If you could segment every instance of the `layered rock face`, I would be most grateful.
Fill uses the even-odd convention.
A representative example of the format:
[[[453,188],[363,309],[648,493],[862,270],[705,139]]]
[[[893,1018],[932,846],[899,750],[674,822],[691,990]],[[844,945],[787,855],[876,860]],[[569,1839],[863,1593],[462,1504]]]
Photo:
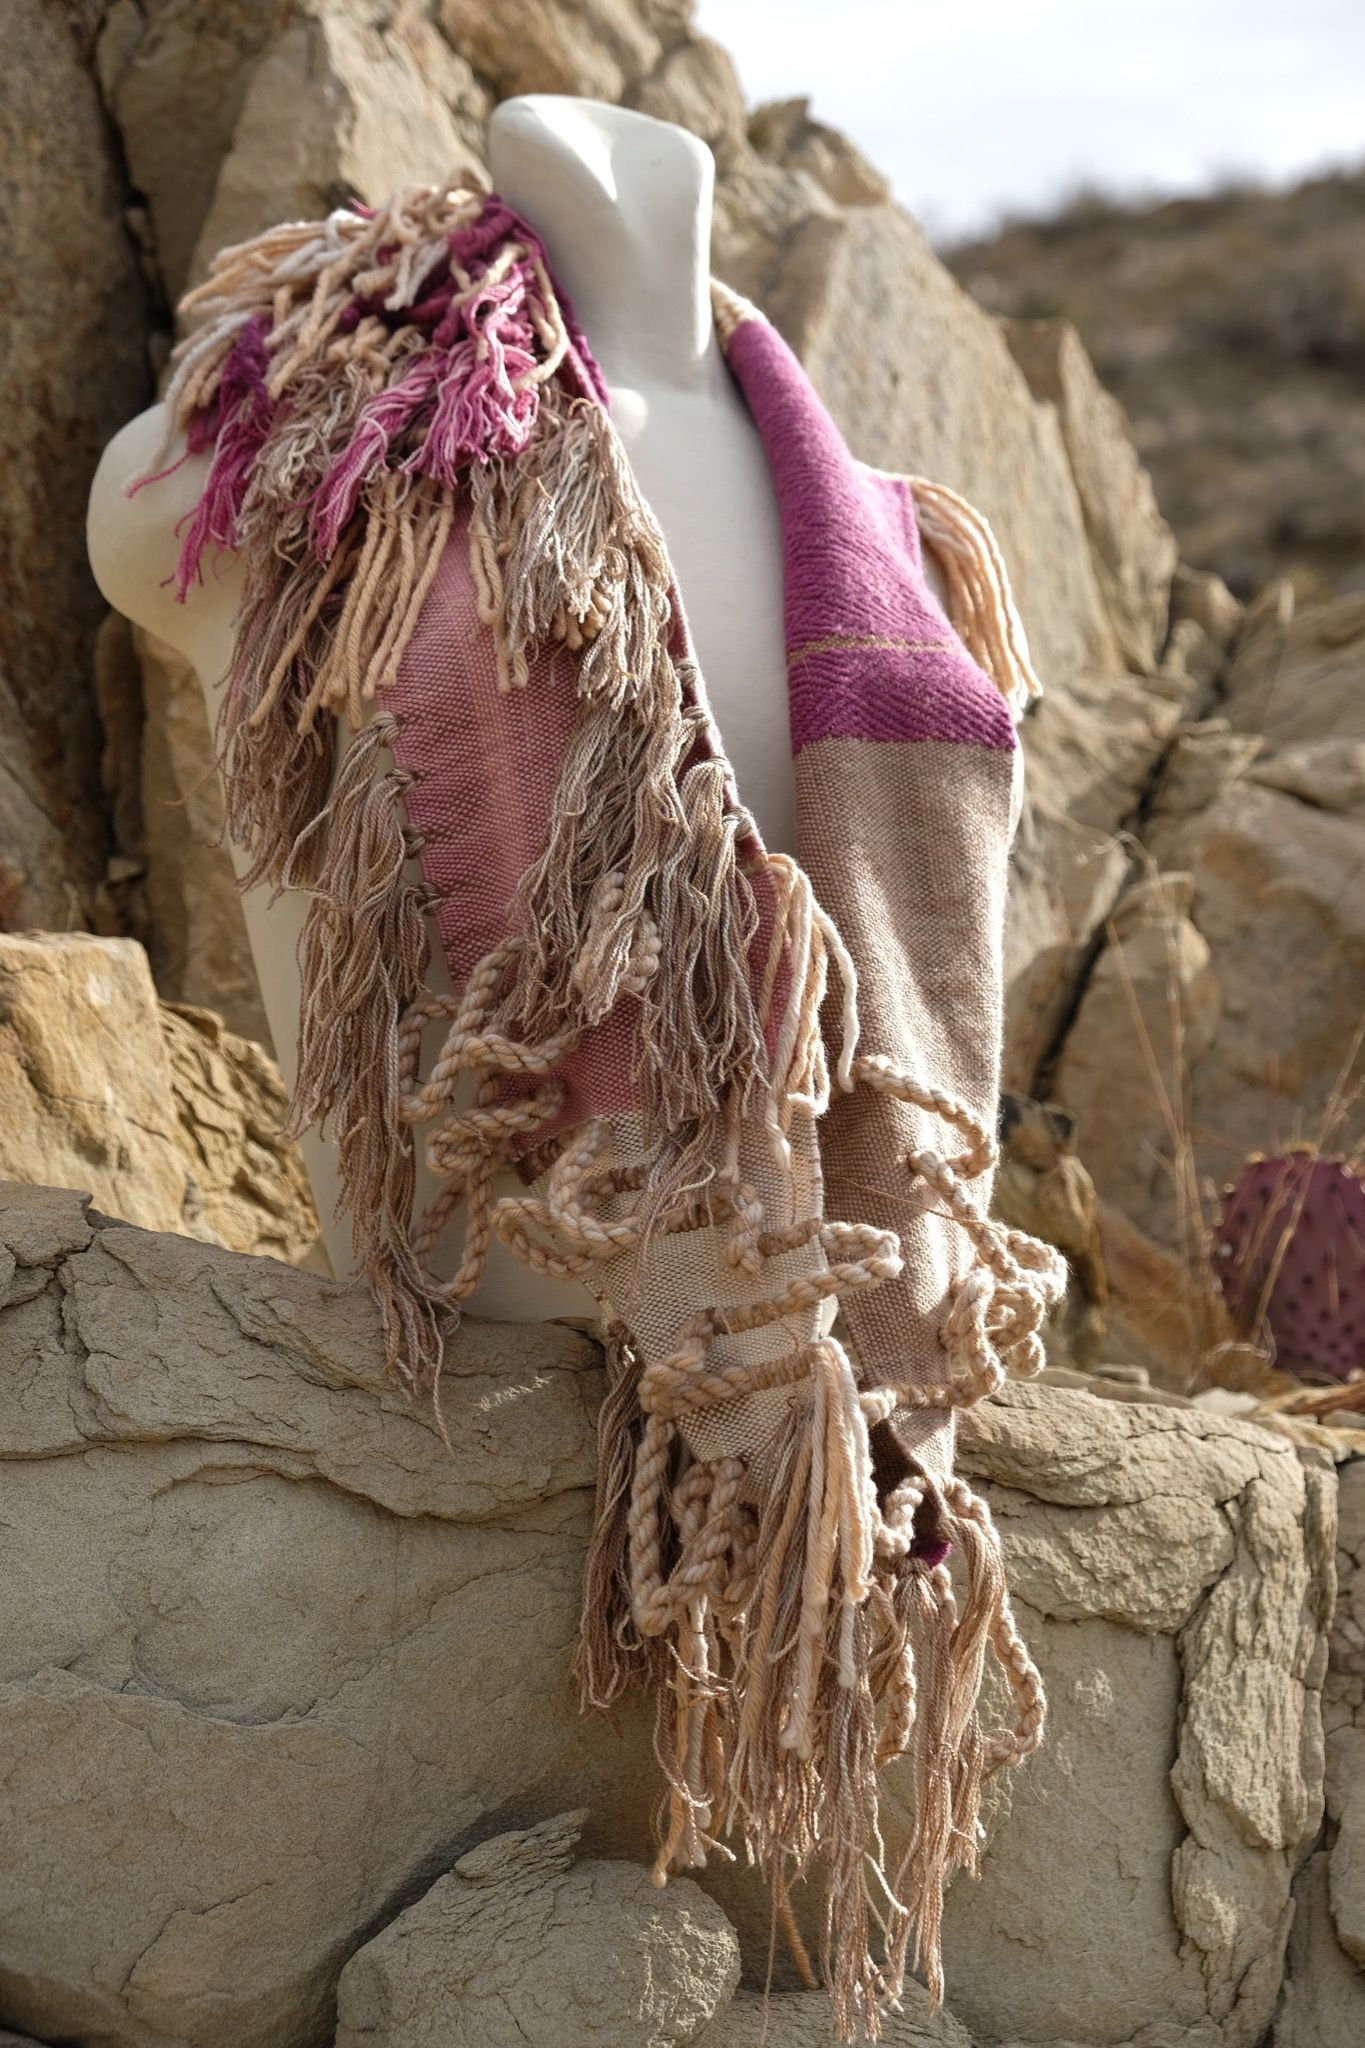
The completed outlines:
[[[76,934],[0,935],[0,1175],[86,1189],[101,1208],[145,1225],[184,1232],[235,1249],[299,1261],[315,1255],[317,1223],[300,1154],[282,1132],[288,1104],[277,1071],[258,1046],[229,1032],[215,1013],[159,1002],[142,948],[133,941]]]
[[[642,1872],[657,1784],[645,1716],[579,1717],[568,1677],[593,1479],[598,1354],[568,1329],[466,1324],[443,1399],[451,1452],[427,1416],[382,1383],[374,1322],[362,1297],[281,1265],[100,1218],[72,1193],[8,1187],[0,1214],[7,1305],[0,1314],[6,1620],[0,1728],[0,2017],[43,2036],[160,2048],[309,2048],[330,2041],[340,1980],[339,2041],[493,2042],[504,2005],[532,2041],[759,2040],[770,1906],[748,1871],[716,1867],[658,1899]],[[1002,1524],[1021,1619],[1052,1696],[1052,1740],[994,1809],[984,1879],[951,1893],[946,1947],[953,2023],[911,2009],[896,2040],[1145,2043],[1252,2048],[1276,2012],[1296,1862],[1320,1826],[1334,1491],[1331,1469],[1254,1424],[1043,1389],[1022,1389],[963,1420],[962,1463]],[[569,1874],[564,1830],[525,1855],[488,1848],[491,1838],[582,1806],[585,1863]],[[1346,1963],[1357,1949],[1347,1778],[1338,1771],[1341,1824],[1331,1877]],[[772,2042],[817,2040],[826,2021],[781,1967]],[[602,1962],[570,1968],[577,1926]],[[729,2006],[740,1952],[750,1989]],[[542,2031],[554,1996],[562,2031]]]

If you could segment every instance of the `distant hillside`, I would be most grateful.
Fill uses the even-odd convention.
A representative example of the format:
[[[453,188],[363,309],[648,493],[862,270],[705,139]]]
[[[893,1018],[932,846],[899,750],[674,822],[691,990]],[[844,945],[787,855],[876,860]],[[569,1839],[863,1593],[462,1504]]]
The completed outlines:
[[[1304,596],[1365,588],[1365,174],[1365,170],[1308,182],[1283,194],[1234,187],[1207,198],[1133,208],[1088,195],[1052,219],[1010,224],[993,238],[944,252],[956,275],[978,300],[997,312],[1027,317],[1065,315],[1077,325],[1105,381],[1124,404],[1186,561],[1219,572],[1243,598],[1277,574],[1291,574]]]

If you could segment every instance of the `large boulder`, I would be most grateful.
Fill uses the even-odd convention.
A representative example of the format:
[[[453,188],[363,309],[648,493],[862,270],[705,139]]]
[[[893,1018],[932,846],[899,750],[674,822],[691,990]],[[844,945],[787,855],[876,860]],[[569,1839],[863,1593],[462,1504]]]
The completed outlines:
[[[1079,1149],[1103,1198],[1159,1241],[1186,1245],[1181,1233],[1191,1228],[1185,1071],[1207,1052],[1218,1028],[1220,984],[1211,965],[1210,947],[1190,916],[1193,889],[1189,876],[1171,872],[1138,883],[1121,898],[1106,928],[1106,943],[1093,966],[1057,1062],[1052,1094],[1077,1120]]]
[[[198,677],[183,656],[156,636],[135,628],[133,635],[141,681],[142,722],[138,806],[147,946],[158,989],[165,999],[215,1009],[232,1030],[268,1044],[269,1031],[252,956],[233,861],[224,838],[224,806],[209,713]]]
[[[300,1260],[312,1254],[319,1228],[299,1151],[283,1132],[287,1106],[279,1073],[259,1046],[228,1031],[213,1012],[159,1003],[143,948],[131,940],[67,933],[0,935],[0,1174],[11,1180],[82,1187],[109,1213],[150,1228],[179,1231],[241,1250]]]
[[[0,1652],[0,1974],[8,2019],[47,2038],[99,2039],[116,2048],[325,2048],[337,1981],[350,1956],[487,1838],[585,1804],[587,1854],[643,1863],[657,1782],[646,1712],[632,1708],[614,1725],[577,1715],[568,1674],[594,1471],[595,1346],[564,1327],[465,1324],[442,1395],[449,1451],[430,1416],[382,1382],[369,1303],[308,1273],[99,1218],[75,1194],[19,1188],[0,1201],[8,1305],[0,1311],[0,1441],[5,1453]],[[1293,1865],[1321,1812],[1320,1675],[1331,1482],[1280,1436],[1188,1409],[1129,1408],[1051,1389],[1020,1389],[962,1419],[962,1464],[987,1492],[1004,1532],[1023,1622],[1053,1697],[1050,1745],[996,1801],[982,1885],[958,1884],[948,1904],[949,2000],[975,2036],[1113,2044],[1163,2020],[1197,2030],[1208,2048],[1247,2048],[1266,2029],[1278,1987]],[[699,1879],[738,1929],[751,1990],[762,1986],[770,1942],[770,1903],[750,1872],[715,1868]],[[809,2012],[779,1970],[781,2041],[806,2039]]]
[[[5,1482],[0,1947],[7,2016],[46,2035],[124,2044],[281,2048],[328,2041],[335,1980],[349,1952],[505,1815],[558,1810],[565,1786],[590,1792],[567,1675],[592,1474],[592,1346],[564,1329],[467,1329],[444,1406],[452,1453],[429,1415],[377,1384],[378,1335],[366,1304],[293,1269],[90,1217],[76,1194],[10,1189],[0,1219],[11,1304],[0,1317],[0,1440],[13,1460]]]
[[[486,1840],[460,1858],[449,1873],[356,1953],[340,1976],[336,2048],[613,2048],[675,2048],[698,2039],[739,1983],[740,1959],[736,1934],[720,1909],[686,1878],[657,1891],[643,1867],[612,1861],[572,1861],[585,1815],[580,1812]]]
[[[1296,1910],[1286,1983],[1273,2034],[1273,2048],[1354,2048],[1365,2035],[1365,1749],[1365,1457],[1355,1457],[1340,1467],[1337,1554],[1338,1598],[1331,1628],[1329,1666],[1324,1684],[1327,1818],[1326,1842],[1305,1867],[1296,1886]]]
[[[1078,492],[1098,583],[1120,653],[1127,667],[1145,675],[1154,671],[1165,646],[1177,549],[1174,534],[1160,513],[1152,483],[1133,445],[1129,424],[1118,402],[1103,388],[1078,333],[1069,320],[1014,320],[1004,322],[1004,335],[1036,399],[1055,407]]]
[[[1365,854],[1365,816],[1347,804],[1328,804],[1328,765],[1335,760],[1345,783],[1347,740],[1306,740],[1257,748],[1253,759],[1221,781],[1204,808],[1168,811],[1160,798],[1147,835],[1156,860],[1191,876],[1190,915],[1207,950],[1221,1015],[1217,1030],[1199,1051],[1189,1048],[1188,1136],[1197,1170],[1215,1184],[1231,1179],[1247,1156],[1301,1137],[1349,1154],[1365,1135],[1365,1106],[1358,1091],[1365,1058],[1358,1031],[1365,974],[1365,891],[1359,886]],[[1322,756],[1311,788],[1281,787],[1297,754],[1312,747]],[[1252,736],[1236,733],[1208,745],[1252,749]]]
[[[0,936],[0,1170],[7,1179],[86,1187],[103,1208],[143,1226],[202,1234],[202,1192],[182,1148],[157,1000],[143,949],[130,940],[104,939],[81,933]]]
[[[1321,1691],[1331,1594],[1335,1483],[1327,1461],[1259,1428],[1194,1409],[1099,1401],[1087,1394],[1018,1387],[963,1416],[960,1462],[973,1482],[984,1481],[1005,1539],[1021,1628],[1041,1666],[1051,1705],[1051,1737],[1038,1758],[999,1791],[979,1886],[956,1885],[948,1901],[945,1949],[951,2004],[975,2036],[991,2041],[1255,2048],[1275,2011],[1292,1908],[1290,1880],[1322,1817]]]
[[[94,641],[103,608],[83,555],[85,497],[103,444],[150,390],[147,299],[123,215],[128,199],[117,143],[106,118],[79,25],[84,10],[52,6],[45,0],[14,0],[5,12],[6,56],[0,75],[0,294],[6,311],[0,358],[0,803],[0,929],[49,924],[63,928],[99,917],[107,840],[99,782],[101,739],[90,680]]]

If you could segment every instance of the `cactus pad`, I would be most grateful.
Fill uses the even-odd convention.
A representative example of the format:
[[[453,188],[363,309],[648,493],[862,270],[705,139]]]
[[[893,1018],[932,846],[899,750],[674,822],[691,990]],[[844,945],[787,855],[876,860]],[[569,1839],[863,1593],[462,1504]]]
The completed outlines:
[[[1365,1366],[1365,1180],[1347,1166],[1309,1150],[1249,1161],[1230,1191],[1215,1238],[1214,1256],[1225,1296],[1242,1335],[1255,1339],[1261,1319],[1274,1337],[1277,1367],[1306,1380],[1344,1380]]]

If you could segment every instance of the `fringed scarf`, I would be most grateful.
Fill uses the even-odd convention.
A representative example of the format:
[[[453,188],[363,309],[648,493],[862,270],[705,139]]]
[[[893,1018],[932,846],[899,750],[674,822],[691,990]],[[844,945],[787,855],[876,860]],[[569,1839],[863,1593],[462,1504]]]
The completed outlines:
[[[585,1701],[605,1709],[632,1685],[654,1690],[665,1783],[656,1874],[699,1866],[736,1836],[765,1871],[785,1920],[791,1883],[824,1866],[821,1968],[839,2037],[874,2036],[910,1965],[939,1993],[943,1888],[955,1866],[975,1867],[982,1777],[1037,1746],[1043,1689],[1014,1625],[990,1514],[952,1470],[952,1412],[1041,1364],[1039,1328],[1063,1281],[1056,1255],[988,1217],[1001,1021],[1000,955],[1016,712],[1034,683],[995,547],[982,520],[946,489],[881,475],[854,461],[781,338],[750,306],[717,289],[717,328],[768,452],[781,510],[799,859],[764,850],[713,728],[664,542],[613,428],[603,382],[533,230],[492,196],[453,186],[279,227],[223,254],[191,294],[168,398],[174,424],[212,461],[179,558],[182,597],[209,546],[240,551],[246,576],[220,730],[230,832],[251,851],[250,881],[309,891],[295,1125],[333,1131],[357,1259],[380,1307],[393,1371],[435,1392],[446,1338],[496,1236],[539,1270],[581,1280],[600,1301],[609,1367],[578,1669]],[[976,1705],[988,1648],[1000,1662],[1014,1702],[1009,1726],[983,1734]],[[898,1855],[882,1839],[878,1781],[894,1763],[911,1825]],[[426,1215],[413,1216],[417,1134],[442,1191]],[[458,1217],[463,1249],[452,1279],[433,1274],[431,1252]],[[457,995],[432,996],[425,981],[433,926]],[[922,573],[922,535],[943,565],[951,625]],[[526,1192],[495,1196],[510,1165]]]

